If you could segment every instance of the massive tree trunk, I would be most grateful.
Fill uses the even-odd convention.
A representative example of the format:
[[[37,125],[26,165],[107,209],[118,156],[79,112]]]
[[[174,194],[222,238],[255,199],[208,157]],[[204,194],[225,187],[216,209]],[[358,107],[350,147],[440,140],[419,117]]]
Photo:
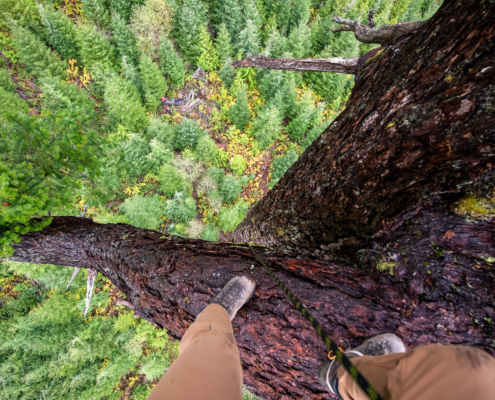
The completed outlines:
[[[255,393],[266,399],[307,399],[330,398],[316,379],[318,366],[326,358],[327,350],[315,332],[292,306],[281,290],[258,264],[248,246],[225,243],[214,243],[162,236],[158,233],[121,224],[99,225],[88,219],[58,216],[44,231],[27,233],[20,243],[14,245],[15,252],[10,260],[85,268],[94,268],[110,279],[125,295],[137,314],[167,329],[172,336],[180,338],[201,308],[209,302],[230,278],[243,271],[250,270],[256,277],[258,285],[253,297],[233,321],[234,332],[239,345],[244,371],[244,383]],[[363,337],[384,332],[396,332],[412,347],[432,343],[476,345],[494,354],[493,327],[489,320],[494,314],[493,294],[495,290],[494,268],[481,259],[495,253],[495,221],[474,220],[470,222],[439,205],[433,206],[423,205],[391,222],[375,240],[375,247],[363,255],[368,271],[326,261],[293,257],[258,246],[256,250],[272,269],[307,306],[312,314],[339,343],[349,340],[353,346]],[[387,266],[383,272],[372,269],[372,265]]]
[[[456,192],[477,179],[492,173],[492,165],[495,160],[495,110],[493,106],[495,73],[495,7],[492,2],[446,2],[432,18],[424,23],[416,34],[403,37],[391,46],[374,50],[360,60],[354,88],[345,109],[321,136],[312,144],[272,190],[250,211],[233,236],[234,241],[258,243],[291,252],[329,258],[346,256],[351,258],[357,249],[363,248],[380,220],[392,218],[402,211],[437,192]]]
[[[358,66],[357,82],[344,112],[301,157],[276,186],[251,212],[235,233],[236,241],[250,241],[277,248],[255,247],[282,281],[302,299],[328,332],[342,344],[347,338],[353,346],[368,335],[395,331],[412,347],[429,343],[477,345],[495,355],[493,322],[495,283],[495,218],[476,218],[454,213],[455,193],[490,176],[495,154],[493,98],[495,29],[492,22],[495,15],[493,2],[462,2],[445,2],[439,12],[414,35],[404,37],[389,47],[377,50],[363,58]],[[125,295],[137,314],[164,327],[176,338],[181,337],[198,312],[232,276],[247,269],[254,273],[259,284],[252,299],[233,321],[244,369],[244,381],[251,390],[267,399],[330,398],[316,380],[317,368],[327,355],[323,344],[256,261],[245,244],[213,243],[162,236],[158,233],[123,225],[99,225],[83,218],[56,218],[43,231],[26,234],[15,246],[12,260],[96,269],[111,280]],[[355,262],[358,254],[361,270],[344,260]]]

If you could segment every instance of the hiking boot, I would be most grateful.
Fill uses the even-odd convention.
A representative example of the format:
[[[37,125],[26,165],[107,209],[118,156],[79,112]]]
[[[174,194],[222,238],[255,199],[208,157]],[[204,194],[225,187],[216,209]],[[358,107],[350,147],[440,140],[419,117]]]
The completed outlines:
[[[228,312],[231,322],[239,309],[251,298],[256,286],[256,281],[254,276],[248,272],[231,279],[222,289],[211,303],[215,303],[224,307]]]
[[[344,353],[349,359],[352,358],[365,355],[374,356],[378,356],[397,353],[402,353],[407,351],[406,346],[400,338],[394,334],[389,333],[373,336],[364,340],[362,344],[356,348],[347,350]],[[321,384],[329,389],[334,394],[341,398],[340,394],[338,392],[338,386],[337,371],[341,364],[335,358],[332,360],[327,360],[319,367],[318,378]]]

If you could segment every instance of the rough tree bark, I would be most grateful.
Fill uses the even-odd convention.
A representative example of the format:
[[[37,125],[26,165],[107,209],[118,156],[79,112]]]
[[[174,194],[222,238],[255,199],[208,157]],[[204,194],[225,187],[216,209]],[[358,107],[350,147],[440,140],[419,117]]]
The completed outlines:
[[[389,47],[375,50],[359,61],[355,87],[345,110],[288,172],[279,183],[248,215],[235,234],[235,238],[278,248],[256,247],[261,256],[270,263],[275,273],[307,304],[311,312],[338,341],[350,340],[351,345],[372,334],[395,331],[412,347],[429,343],[458,343],[478,346],[495,355],[493,323],[495,283],[495,270],[491,262],[495,256],[495,219],[467,218],[452,211],[456,193],[489,176],[495,156],[494,113],[494,8],[493,2],[445,2],[439,12],[414,35],[405,36]],[[252,300],[240,311],[233,324],[242,359],[246,385],[257,394],[267,399],[307,399],[330,398],[316,380],[317,368],[327,355],[324,345],[254,259],[246,245],[160,237],[159,233],[122,225],[98,225],[87,219],[57,218],[41,232],[31,232],[15,245],[12,260],[96,269],[111,280],[125,294],[136,313],[168,329],[171,335],[180,338],[197,313],[233,275],[248,269],[255,274],[259,285]],[[362,268],[358,269],[342,260],[358,253]]]
[[[455,192],[479,178],[493,173],[492,165],[495,160],[495,110],[492,105],[495,94],[495,39],[495,4],[471,2],[445,2],[436,14],[414,35],[405,36],[391,46],[374,50],[361,59],[354,88],[345,109],[329,127],[306,151],[263,200],[253,207],[233,235],[234,241],[258,243],[291,252],[330,258],[346,253],[350,256],[364,246],[380,220],[392,218],[400,212],[437,192]]]
[[[316,379],[318,366],[326,358],[327,350],[314,331],[291,305],[283,293],[257,263],[246,245],[162,237],[159,233],[120,224],[99,225],[88,219],[69,217],[55,217],[51,225],[40,231],[27,234],[20,243],[14,245],[15,252],[11,260],[43,264],[65,265],[80,268],[94,268],[110,279],[126,296],[135,313],[167,329],[172,336],[180,338],[201,308],[210,301],[230,278],[243,271],[249,270],[257,277],[258,286],[253,297],[232,322],[239,347],[244,371],[244,383],[255,393],[266,399],[329,399],[328,395]],[[366,271],[327,261],[292,257],[257,246],[257,252],[270,264],[272,269],[307,306],[314,316],[339,343],[349,340],[355,346],[360,338],[384,332],[396,332],[412,347],[429,343],[450,343],[474,345],[495,354],[493,325],[486,321],[494,315],[495,270],[481,258],[495,254],[495,219],[468,222],[464,217],[449,212],[437,201],[435,206],[420,205],[412,212],[404,214],[383,227],[383,233],[375,239],[375,246],[364,254],[365,262],[371,266],[381,260],[394,260],[394,267],[387,263],[387,271],[379,272],[371,268]]]
[[[236,68],[243,67],[257,67],[269,69],[287,70],[303,72],[303,71],[324,72],[329,72],[351,74],[355,74],[357,68],[359,57],[347,58],[342,58],[338,57],[332,58],[309,58],[311,59],[270,58],[260,55],[254,57],[247,55],[247,58],[242,60],[232,62],[232,66]]]

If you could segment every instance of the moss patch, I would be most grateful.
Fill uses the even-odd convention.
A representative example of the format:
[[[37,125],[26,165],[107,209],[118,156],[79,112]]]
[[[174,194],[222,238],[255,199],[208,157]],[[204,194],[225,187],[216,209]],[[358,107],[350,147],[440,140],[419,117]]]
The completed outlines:
[[[465,215],[469,215],[477,217],[486,217],[490,218],[495,216],[495,197],[492,196],[491,198],[469,196],[462,199],[454,204],[453,211],[458,214]]]
[[[390,273],[390,275],[394,276],[394,268],[396,264],[397,263],[391,262],[379,262],[376,267],[378,271],[386,272]]]

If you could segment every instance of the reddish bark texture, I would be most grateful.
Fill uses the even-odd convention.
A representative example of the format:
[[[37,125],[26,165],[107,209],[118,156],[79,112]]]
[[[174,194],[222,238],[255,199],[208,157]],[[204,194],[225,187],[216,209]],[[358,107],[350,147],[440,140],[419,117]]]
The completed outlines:
[[[465,1],[444,2],[440,10],[413,35],[404,37],[391,46],[377,50],[363,58],[351,96],[344,110],[335,121],[305,152],[268,195],[252,209],[233,235],[235,242],[251,242],[276,247],[281,250],[331,259],[338,249],[340,257],[346,252],[349,256],[364,245],[380,220],[392,218],[404,210],[437,192],[456,192],[482,175],[492,174],[491,166],[495,160],[495,111],[493,107],[495,72],[495,4],[488,2]]]
[[[243,271],[249,270],[257,277],[258,286],[253,297],[233,321],[234,332],[238,343],[244,370],[244,383],[255,393],[266,399],[329,399],[328,395],[316,379],[318,366],[325,359],[327,350],[315,332],[292,306],[281,290],[256,262],[248,246],[228,243],[212,243],[174,237],[164,238],[158,233],[125,225],[99,225],[85,218],[58,217],[42,231],[29,233],[16,245],[12,260],[86,268],[93,267],[111,280],[126,296],[137,314],[167,329],[173,337],[180,338],[201,308],[209,302],[230,278]],[[395,331],[412,347],[429,343],[460,343],[478,346],[494,354],[493,326],[484,319],[494,315],[493,294],[495,290],[494,267],[477,258],[495,254],[495,220],[467,222],[463,217],[451,213],[441,205],[422,206],[390,223],[376,239],[374,248],[363,254],[367,271],[320,260],[295,258],[257,246],[258,253],[270,264],[272,269],[303,302],[331,335],[341,344],[347,338],[353,346],[368,335]],[[396,260],[393,277],[389,272],[378,272],[372,266],[382,260]],[[450,240],[443,236],[448,230],[456,233]],[[444,249],[441,256],[437,249],[438,245]]]

